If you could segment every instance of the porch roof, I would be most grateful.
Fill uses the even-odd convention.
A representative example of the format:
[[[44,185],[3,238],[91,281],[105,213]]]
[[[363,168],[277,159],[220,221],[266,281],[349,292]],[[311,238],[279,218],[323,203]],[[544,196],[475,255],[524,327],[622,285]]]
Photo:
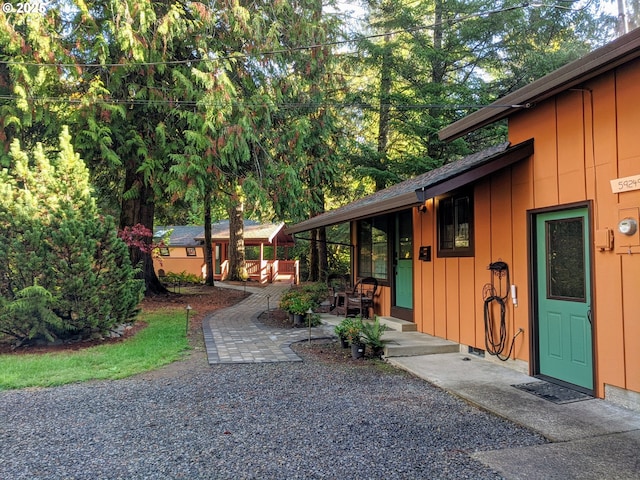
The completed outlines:
[[[293,240],[290,235],[285,234],[284,229],[284,223],[272,224],[274,223],[264,224],[250,220],[244,220],[244,238],[245,242],[254,243],[272,243],[276,240],[279,245],[293,244]],[[229,220],[223,220],[212,224],[212,241],[219,242],[229,241],[230,235]],[[200,233],[195,239],[204,242],[204,229],[202,226]]]
[[[289,235],[325,226],[333,225],[418,206],[429,198],[448,192],[465,185],[529,156],[533,153],[533,141],[529,140],[509,148],[509,142],[502,143],[412,178],[333,210],[291,226],[285,230]]]
[[[566,65],[502,98],[483,108],[440,130],[439,135],[440,140],[450,141],[509,116],[520,110],[534,108],[536,104],[628,62],[633,59],[640,57],[640,29],[636,29],[597,49],[583,57]]]
[[[276,240],[279,245],[292,245],[293,241],[292,237],[284,233],[284,223],[274,224],[262,224],[247,219],[244,223],[244,236],[245,242],[252,244],[267,243],[271,244]],[[154,229],[154,238],[162,238],[167,232],[171,231],[168,242],[168,246],[174,247],[179,246],[202,246],[204,243],[204,226],[174,226],[156,226]],[[217,242],[229,242],[229,220],[223,220],[212,224],[212,241]]]

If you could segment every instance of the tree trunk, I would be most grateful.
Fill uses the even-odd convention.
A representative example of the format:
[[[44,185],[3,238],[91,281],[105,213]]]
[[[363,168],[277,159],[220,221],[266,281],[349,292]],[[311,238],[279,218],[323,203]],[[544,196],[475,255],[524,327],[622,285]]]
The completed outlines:
[[[378,159],[381,170],[386,170],[387,166],[387,159],[388,143],[390,123],[390,96],[392,84],[391,71],[391,58],[392,54],[389,44],[390,34],[385,34],[382,58],[381,72],[379,92],[380,102],[379,110],[378,131],[377,145]],[[387,187],[381,178],[376,178],[376,192]]]
[[[141,224],[153,232],[155,206],[153,189],[145,183],[141,173],[136,172],[136,165],[128,164],[126,174],[124,191],[128,192],[132,189],[138,193],[134,195],[123,195],[120,219],[120,228]],[[168,291],[158,278],[155,271],[152,257],[150,252],[144,252],[135,247],[130,247],[129,251],[132,264],[140,267],[141,271],[138,277],[145,280],[145,295],[162,294],[168,293]],[[150,245],[152,238],[144,240]]]
[[[319,275],[318,251],[317,240],[317,230],[315,229],[310,232],[310,240],[309,263],[309,270],[308,281],[314,282],[319,280]]]
[[[229,232],[230,236],[229,251],[229,280],[238,281],[244,281],[248,279],[246,267],[245,250],[243,226],[244,205],[242,195],[237,192],[233,196],[228,210],[229,216]]]
[[[326,228],[321,226],[318,230],[318,251],[319,273],[319,281],[324,282],[327,280],[329,267],[328,266],[327,239]]]
[[[442,0],[436,0],[435,2],[433,36],[433,48],[436,55],[433,56],[434,60],[432,62],[432,83],[437,84],[442,84],[444,81],[445,66],[440,54],[442,50],[443,37],[444,27],[442,23],[443,7]]]
[[[212,240],[211,213],[211,191],[207,190],[204,200],[204,243],[204,256],[206,273],[205,280],[205,284],[209,286],[214,286],[213,252]]]

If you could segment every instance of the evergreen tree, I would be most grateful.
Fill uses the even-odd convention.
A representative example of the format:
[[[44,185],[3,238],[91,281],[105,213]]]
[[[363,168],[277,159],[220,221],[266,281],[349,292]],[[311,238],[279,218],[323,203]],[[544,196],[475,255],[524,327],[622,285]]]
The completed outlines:
[[[60,15],[60,6],[56,0],[39,4],[41,10],[30,14],[21,14],[0,12],[0,145],[0,166],[10,167],[9,149],[15,139],[19,140],[24,149],[33,150],[38,142],[48,146],[57,144],[61,125],[68,122],[70,110],[67,103],[73,91],[73,84],[67,81],[67,73],[58,64],[69,64],[68,46],[62,37],[61,32],[64,28]],[[67,99],[63,102],[57,102],[58,98]]]
[[[51,340],[102,334],[117,324],[131,320],[136,311],[143,285],[134,279],[135,272],[129,261],[127,246],[117,237],[116,225],[111,217],[98,215],[94,200],[90,194],[88,170],[73,149],[68,131],[64,129],[61,135],[57,159],[51,163],[41,144],[37,145],[30,160],[29,154],[21,149],[18,141],[14,140],[11,148],[12,170],[4,169],[0,173],[0,332],[14,337],[20,342],[42,339]]]
[[[484,0],[376,0],[368,2],[370,14],[369,21],[374,34],[359,41],[359,55],[351,59],[350,66],[370,81],[355,85],[353,99],[362,105],[361,135],[353,135],[353,161],[357,175],[372,179],[376,190],[423,172],[504,139],[507,132],[503,124],[494,125],[449,144],[440,143],[436,133],[444,126],[580,56],[607,40],[609,31],[576,1],[565,2],[560,6],[530,6],[510,0],[498,4]]]

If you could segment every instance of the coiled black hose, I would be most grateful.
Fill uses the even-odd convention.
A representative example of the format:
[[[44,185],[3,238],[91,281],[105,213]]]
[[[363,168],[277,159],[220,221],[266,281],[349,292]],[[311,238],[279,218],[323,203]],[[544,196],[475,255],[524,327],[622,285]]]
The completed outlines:
[[[485,347],[487,352],[503,361],[508,360],[512,353],[515,342],[515,335],[513,339],[507,356],[502,355],[507,347],[508,342],[506,320],[506,301],[508,297],[510,279],[508,265],[503,262],[495,262],[489,265],[489,269],[492,273],[500,278],[506,277],[506,293],[503,297],[497,293],[493,283],[485,285],[483,290],[484,300]],[[496,339],[494,328],[495,323],[491,315],[491,306],[494,302],[499,305],[500,311],[499,334]]]

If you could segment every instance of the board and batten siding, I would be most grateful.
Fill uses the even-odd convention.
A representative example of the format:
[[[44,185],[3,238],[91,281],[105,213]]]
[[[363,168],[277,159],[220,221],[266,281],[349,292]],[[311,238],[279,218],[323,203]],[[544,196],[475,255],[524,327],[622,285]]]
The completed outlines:
[[[620,208],[640,207],[640,190],[612,193],[610,180],[640,174],[640,110],[637,103],[640,98],[640,61],[634,61],[584,84],[581,88],[567,91],[536,106],[511,117],[509,121],[509,138],[513,144],[534,137],[533,171],[528,186],[511,187],[514,192],[526,188],[532,192],[527,202],[524,198],[512,202],[517,216],[524,216],[527,208],[549,207],[588,200],[592,202],[592,233],[608,228],[615,232],[614,243],[623,241],[616,230]],[[596,384],[596,395],[602,396],[606,384],[640,393],[640,351],[637,347],[640,331],[640,250],[635,248],[631,254],[616,253],[616,249],[602,251],[593,247],[593,296]],[[516,240],[522,247],[514,258],[517,281],[524,282],[528,273],[519,267],[527,265],[524,253],[526,243]],[[523,308],[527,292],[521,289],[519,299]]]
[[[424,214],[416,210],[414,220],[416,240],[415,258],[420,246],[432,245],[432,262],[417,262],[415,275],[416,283],[416,300],[415,319],[419,331],[485,350],[484,306],[483,287],[492,281],[489,264],[496,261],[504,261],[509,265],[511,280],[523,294],[527,287],[526,208],[530,203],[529,182],[525,181],[529,173],[529,160],[525,160],[477,183],[474,187],[474,257],[439,258],[437,254],[437,236],[434,200],[428,200]],[[509,339],[521,328],[528,330],[527,301],[526,296],[519,293],[519,303],[517,308],[508,301],[506,319]],[[516,341],[513,355],[519,359],[528,362],[529,355],[527,335],[520,335]],[[497,279],[493,280],[498,288]]]

